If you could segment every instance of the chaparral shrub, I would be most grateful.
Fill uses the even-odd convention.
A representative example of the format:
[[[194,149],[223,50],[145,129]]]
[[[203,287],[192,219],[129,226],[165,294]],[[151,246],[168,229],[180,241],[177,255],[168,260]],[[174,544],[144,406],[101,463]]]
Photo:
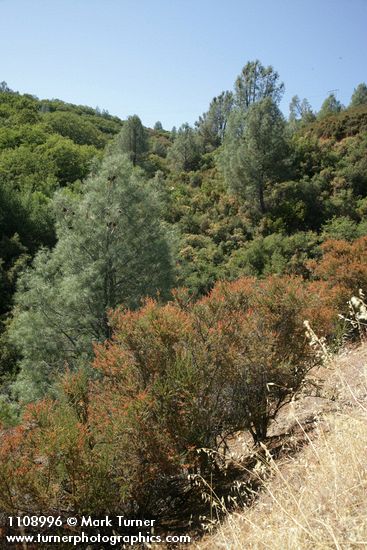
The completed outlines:
[[[367,290],[367,237],[362,237],[354,241],[350,242],[342,240],[329,240],[321,244],[322,256],[319,261],[313,260],[309,262],[309,266],[312,271],[313,277],[325,282],[329,289],[329,298],[333,297],[334,308],[341,313],[348,312],[348,302],[352,295],[358,295],[359,289]]]
[[[27,407],[21,425],[8,431],[1,436],[0,453],[0,507],[12,513],[53,514],[57,515],[72,510],[82,513],[102,512],[108,509],[117,494],[109,477],[109,454],[104,452],[104,448],[95,446],[93,436],[87,423],[80,422],[75,410],[68,403],[46,399]]]
[[[130,421],[136,422],[136,410],[141,416],[143,407],[144,427],[137,438],[138,445],[143,447],[151,470],[158,450],[150,448],[156,444],[151,434],[165,434],[165,445],[170,447],[170,466],[182,464],[195,465],[195,450],[204,447],[216,448],[238,429],[248,429],[256,441],[264,440],[270,422],[285,403],[289,401],[300,388],[309,369],[316,365],[317,359],[305,335],[304,320],[311,317],[314,328],[324,334],[330,334],[334,313],[328,305],[323,306],[320,293],[312,296],[301,278],[284,278],[272,277],[262,281],[242,279],[233,283],[217,285],[208,297],[187,308],[178,301],[162,307],[150,300],[140,312],[117,312],[114,316],[114,337],[110,342],[97,348],[95,367],[103,372],[103,379],[99,384],[97,394],[107,412],[112,405],[119,411],[126,410]],[[123,431],[127,426],[117,417],[115,424]],[[106,413],[113,424],[113,415]],[[130,438],[130,450],[133,444]]]
[[[205,474],[209,468],[220,467],[220,462],[208,457],[205,448],[217,450],[224,447],[229,437],[239,430],[248,430],[256,443],[265,439],[269,425],[279,411],[301,388],[307,374],[319,361],[305,334],[304,319],[309,320],[317,334],[328,336],[332,333],[336,315],[328,298],[328,287],[322,282],[307,283],[300,277],[273,277],[262,280],[243,278],[231,283],[218,283],[208,296],[193,304],[184,292],[178,292],[173,302],[161,305],[150,298],[138,311],[120,309],[110,313],[112,339],[95,346],[94,368],[97,375],[90,381],[82,372],[63,375],[59,401],[45,400],[27,408],[22,425],[2,435],[0,469],[0,505],[10,510],[27,510],[32,502],[32,510],[68,509],[80,512],[121,510],[139,512],[151,510],[164,480],[179,474],[198,471]]]

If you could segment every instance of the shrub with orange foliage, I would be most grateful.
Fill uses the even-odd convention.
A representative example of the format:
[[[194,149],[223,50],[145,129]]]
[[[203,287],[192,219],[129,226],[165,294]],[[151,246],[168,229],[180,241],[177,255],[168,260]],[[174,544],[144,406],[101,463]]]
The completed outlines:
[[[149,447],[152,433],[164,433],[166,443],[170,448],[171,463],[178,465],[183,462],[194,466],[195,460],[191,451],[203,447],[216,448],[238,429],[249,429],[256,441],[264,440],[270,422],[281,408],[300,388],[307,372],[318,361],[305,336],[304,319],[312,319],[313,328],[322,335],[328,335],[333,330],[335,313],[320,291],[310,294],[309,287],[300,277],[270,277],[262,281],[246,278],[230,283],[219,283],[209,296],[190,306],[179,300],[162,307],[150,300],[139,312],[118,312],[114,314],[114,336],[111,342],[97,348],[95,367],[105,375],[96,394],[109,410],[112,394],[118,403],[118,410],[129,410],[136,407],[137,395],[145,403],[146,434],[145,450]],[[156,451],[151,450],[148,456],[153,456]]]
[[[71,406],[61,401],[43,400],[34,405],[29,405],[25,411],[21,425],[2,434],[0,442],[0,506],[12,513],[51,513],[59,514],[68,510],[91,511],[107,506],[106,500],[111,498],[110,486],[106,492],[107,473],[104,462],[99,455],[98,450],[93,448],[92,437],[87,425],[79,420]]]
[[[322,335],[328,335],[334,330],[336,314],[319,287],[314,289],[314,293],[309,293],[309,285],[299,277],[280,277],[272,276],[263,280],[241,279],[232,283],[223,283],[217,286],[209,297],[202,301],[214,315],[214,309],[223,318],[231,318],[232,322],[228,342],[224,343],[224,348],[233,350],[231,370],[235,373],[229,386],[230,397],[227,402],[230,406],[229,424],[242,429],[248,429],[256,442],[265,439],[269,424],[276,416],[278,412],[295,394],[301,387],[307,373],[318,361],[305,336],[304,320],[310,319],[315,330]]]
[[[358,295],[358,289],[367,290],[367,237],[362,237],[352,242],[340,240],[331,240],[325,241],[321,246],[323,257],[318,261],[310,261],[308,265],[312,272],[314,278],[326,281],[330,289],[333,289],[334,299],[334,306],[341,313],[347,311],[347,303],[352,295]]]
[[[218,450],[235,431],[248,429],[257,443],[265,438],[269,424],[282,406],[290,400],[301,387],[307,373],[319,360],[306,338],[303,322],[308,318],[317,332],[327,335],[332,332],[335,314],[327,299],[325,283],[313,283],[313,289],[299,277],[274,277],[263,280],[244,278],[234,282],[217,284],[209,296],[191,304],[181,291],[174,300],[163,306],[149,299],[139,311],[119,310],[111,313],[112,339],[96,347],[93,367],[97,374],[91,381],[84,373],[66,374],[62,381],[62,394],[58,401],[44,401],[27,409],[21,426],[2,435],[0,455],[0,504],[11,510],[72,510],[79,513],[113,511],[129,513],[152,510],[164,478],[199,469],[203,474],[209,468],[221,466],[199,449],[207,448]]]

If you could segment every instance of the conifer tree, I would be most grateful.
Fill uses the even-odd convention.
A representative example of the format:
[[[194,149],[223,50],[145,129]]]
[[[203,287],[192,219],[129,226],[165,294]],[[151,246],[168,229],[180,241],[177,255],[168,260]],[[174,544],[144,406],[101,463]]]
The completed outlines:
[[[305,122],[305,123],[313,121],[315,117],[310,104],[308,100],[305,98],[301,101],[299,97],[296,95],[292,97],[289,107],[289,122],[294,123],[297,121]]]
[[[200,157],[200,147],[197,134],[189,124],[185,122],[179,129],[172,146],[170,148],[167,157],[170,164],[173,169],[179,171],[189,171],[197,168]]]
[[[335,94],[331,93],[324,101],[321,106],[321,108],[318,114],[318,118],[323,118],[326,116],[340,112],[343,108],[343,107],[340,101],[336,98]]]
[[[269,97],[259,102],[252,104],[246,113],[236,110],[231,115],[222,153],[220,157],[220,164],[228,186],[230,190],[248,200],[253,201],[257,204],[262,215],[266,212],[265,190],[267,185],[273,182],[281,173],[287,150],[284,118],[276,104]]]
[[[196,125],[198,127],[199,135],[206,146],[210,146],[212,149],[219,146],[223,141],[229,116],[233,106],[233,96],[232,92],[227,91],[222,93],[218,96],[213,98],[209,106],[209,110],[200,117]]]
[[[117,145],[116,150],[120,152],[125,153],[128,155],[134,166],[139,165],[144,155],[148,150],[148,145],[146,131],[140,119],[136,114],[127,118],[121,131],[117,138],[116,145]]]
[[[92,355],[93,342],[103,341],[111,335],[107,313],[109,309],[122,305],[129,308],[137,308],[144,296],[153,296],[160,292],[163,297],[167,296],[172,280],[170,248],[159,219],[160,209],[156,198],[145,184],[141,175],[124,156],[114,155],[104,160],[99,170],[86,181],[84,194],[79,199],[64,191],[55,198],[57,244],[53,250],[43,249],[36,256],[32,266],[20,278],[15,300],[16,304],[15,314],[10,330],[10,336],[22,356],[20,374],[15,386],[24,400],[32,400],[47,390],[55,373],[67,367],[74,369],[84,365]]]
[[[366,105],[367,103],[367,85],[364,83],[360,83],[354,91],[352,95],[351,100],[350,106],[352,107],[356,107],[360,105]]]
[[[278,104],[283,96],[284,90],[284,83],[279,82],[279,76],[278,72],[274,70],[272,66],[264,67],[258,59],[247,63],[243,68],[235,83],[235,103],[238,108],[245,111],[254,103],[266,98],[270,98],[274,103]]]

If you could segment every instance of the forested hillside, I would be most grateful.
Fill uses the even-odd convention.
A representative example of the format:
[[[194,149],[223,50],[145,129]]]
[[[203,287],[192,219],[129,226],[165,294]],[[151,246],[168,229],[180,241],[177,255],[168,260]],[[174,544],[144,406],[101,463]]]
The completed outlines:
[[[30,95],[22,95],[13,91],[3,82],[0,86],[0,229],[1,233],[0,248],[0,309],[2,333],[11,308],[18,275],[42,246],[52,248],[56,242],[54,210],[52,202],[55,192],[63,188],[77,191],[95,163],[102,158],[105,146],[121,129],[122,123],[118,118],[88,107],[71,105],[58,100],[42,100]],[[0,352],[0,377],[5,379],[14,372],[16,361],[11,348],[5,343]]]
[[[316,113],[306,99],[293,98],[286,116],[279,107],[285,88],[277,72],[255,60],[244,65],[231,90],[219,93],[194,125],[165,130],[160,122],[146,129],[136,114],[123,121],[104,111],[14,92],[3,82],[0,87],[0,311],[0,508],[4,510],[73,510],[76,514],[116,512],[165,515],[164,495],[170,495],[169,481],[194,473],[217,475],[224,469],[220,454],[237,431],[249,432],[256,446],[267,439],[268,429],[280,409],[300,391],[310,370],[323,362],[316,346],[327,345],[333,350],[358,333],[359,317],[345,334],[348,300],[367,288],[367,85],[358,84],[347,107],[330,94]]]

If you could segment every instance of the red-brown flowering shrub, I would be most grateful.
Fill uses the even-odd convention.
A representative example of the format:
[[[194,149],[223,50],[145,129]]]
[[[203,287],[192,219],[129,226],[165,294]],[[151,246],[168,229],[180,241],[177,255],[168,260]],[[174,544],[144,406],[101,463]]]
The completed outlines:
[[[47,400],[27,408],[22,425],[1,435],[0,448],[0,504],[11,510],[74,510],[78,512],[146,510],[153,506],[161,479],[200,468],[201,473],[214,466],[202,448],[219,449],[234,432],[248,429],[257,443],[264,439],[271,421],[301,387],[308,371],[319,361],[305,335],[304,320],[309,320],[317,334],[328,336],[333,332],[336,317],[328,286],[324,281],[307,283],[300,277],[273,277],[262,280],[244,278],[234,282],[218,284],[208,296],[192,304],[177,292],[175,300],[163,306],[149,299],[139,311],[111,311],[112,339],[96,347],[93,367],[97,375],[89,380],[85,373],[66,374],[61,381],[62,391],[58,401]]]
[[[362,237],[352,242],[340,240],[329,240],[320,245],[323,253],[321,260],[308,262],[315,278],[326,281],[334,296],[334,306],[341,313],[347,311],[347,303],[352,295],[358,295],[358,289],[367,290],[367,237]]]
[[[322,335],[329,335],[335,324],[336,313],[317,289],[310,293],[309,286],[299,277],[269,277],[265,280],[241,279],[232,283],[222,284],[215,289],[210,297],[202,301],[212,313],[216,310],[222,318],[230,318],[232,322],[229,340],[225,347],[233,350],[231,368],[234,374],[228,389],[232,392],[227,402],[230,409],[229,424],[250,431],[256,441],[264,439],[270,422],[285,403],[289,401],[300,388],[309,369],[313,367],[318,361],[305,335],[304,320],[311,320],[314,329]]]
[[[87,424],[80,422],[72,408],[65,403],[59,401],[43,400],[34,405],[28,405],[21,425],[3,434],[0,441],[0,505],[11,512],[22,513],[57,513],[75,510],[87,512],[106,509],[113,498],[109,481],[106,457],[100,455],[99,449],[94,446],[92,435]]]

